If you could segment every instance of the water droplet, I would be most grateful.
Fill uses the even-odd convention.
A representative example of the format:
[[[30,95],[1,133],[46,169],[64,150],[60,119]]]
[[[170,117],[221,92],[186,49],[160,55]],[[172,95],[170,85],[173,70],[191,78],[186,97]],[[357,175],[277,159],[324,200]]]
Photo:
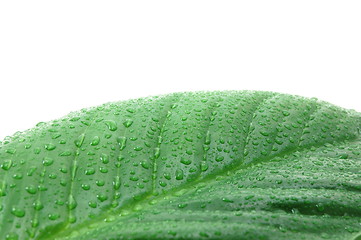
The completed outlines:
[[[49,166],[53,164],[54,160],[53,159],[48,157],[44,157],[44,158],[43,162],[42,162],[44,166]]]
[[[224,160],[224,157],[220,155],[218,155],[215,160],[218,162],[220,162]]]
[[[1,188],[0,189],[0,197],[5,196],[6,196],[6,193],[4,187],[3,187]],[[2,206],[1,205],[1,207],[2,207]]]
[[[181,209],[186,207],[188,204],[182,203],[183,204],[178,204],[178,208],[182,208]]]
[[[17,149],[9,148],[5,150],[6,153],[13,154],[17,151],[15,150]]]
[[[185,140],[189,142],[193,142],[193,139],[190,137],[186,136],[185,139]]]
[[[167,183],[163,181],[159,181],[159,185],[163,187],[167,186]]]
[[[164,173],[163,175],[165,179],[170,180],[171,178],[170,174],[168,173]]]
[[[44,146],[46,150],[51,151],[55,149],[56,147],[54,144],[50,143],[49,144],[45,144],[45,146]]]
[[[199,232],[199,236],[201,236],[203,238],[209,238],[209,235],[205,232]]]
[[[132,181],[138,181],[139,179],[139,177],[135,176],[131,176],[129,179]]]
[[[176,231],[168,230],[168,234],[173,235],[171,236],[176,236],[177,234],[177,232]]]
[[[284,116],[289,116],[291,114],[289,112],[284,110],[283,112],[282,112]]]
[[[32,145],[33,144],[28,143],[24,145],[25,149],[30,149]]]
[[[222,198],[223,203],[224,202],[231,203],[235,202],[233,200],[226,198]]]
[[[10,233],[6,235],[5,239],[8,240],[18,240],[19,238],[19,236],[15,233]]]
[[[105,185],[105,181],[103,180],[97,180],[96,183],[97,186],[104,186]]]
[[[126,144],[127,138],[124,136],[120,137],[119,138],[118,136],[117,141],[120,147],[120,150],[123,150],[126,146]]]
[[[56,220],[61,216],[58,214],[49,214],[48,216],[49,220],[53,220],[52,221]]]
[[[348,157],[349,157],[347,153],[344,153],[340,154],[339,158],[342,159],[348,159]]]
[[[59,156],[71,156],[72,154],[72,152],[70,151],[65,151],[61,153],[60,152]]]
[[[133,124],[133,120],[129,119],[125,119],[127,120],[123,122],[123,125],[127,128],[128,128]]]
[[[120,181],[120,177],[118,176],[116,176],[114,181],[113,184],[114,189],[117,190],[119,189],[121,184]]]
[[[269,133],[264,131],[260,131],[260,134],[264,136],[269,136]]]
[[[135,111],[135,110],[131,108],[127,108],[126,111],[128,111],[130,113],[134,113]]]
[[[82,135],[79,135],[77,139],[74,141],[75,145],[79,148],[81,147],[83,143],[85,138],[85,134],[80,134]]]
[[[89,190],[90,189],[90,185],[86,184],[82,184],[81,186],[83,190]]]
[[[150,167],[148,162],[144,160],[140,163],[143,168],[148,169],[150,168],[148,167]]]
[[[253,198],[254,198],[255,195],[249,195],[245,197],[245,200],[249,200]]]
[[[12,164],[12,160],[8,159],[9,160],[3,160],[5,161],[1,164],[1,168],[4,170],[9,170],[11,168]]]
[[[24,189],[30,194],[35,194],[37,192],[37,188],[35,186],[31,185],[29,186],[28,186]]]
[[[87,126],[90,126],[90,122],[86,121],[80,121],[81,123]]]
[[[25,216],[25,211],[22,209],[18,209],[20,208],[13,207],[11,211],[11,213],[15,216],[20,218]]]
[[[188,155],[192,155],[193,153],[194,152],[190,149],[186,150],[186,152]]]
[[[202,162],[201,165],[201,171],[207,171],[208,169],[208,164],[206,162]]]
[[[102,194],[97,194],[97,197],[99,201],[103,202],[107,200],[108,198],[106,195]]]
[[[68,219],[69,223],[75,223],[77,219],[74,215],[70,215]]]
[[[323,212],[325,209],[325,207],[321,204],[316,204],[316,207],[318,211]]]
[[[117,129],[117,123],[116,125],[115,121],[111,120],[105,120],[104,122],[110,131],[116,131]]]
[[[155,152],[154,155],[155,159],[158,159],[160,155],[160,148],[156,147],[158,148],[155,148]]]
[[[73,195],[71,195],[69,196],[68,209],[71,210],[72,210],[76,208],[77,207],[77,203]]]
[[[31,225],[34,229],[35,228],[39,226],[39,220],[37,219],[35,219],[31,221]],[[33,235],[35,235],[34,233]]]
[[[177,169],[176,172],[176,179],[178,180],[182,180],[184,178],[184,174],[182,169]]]
[[[93,175],[95,173],[95,169],[93,168],[88,168],[90,169],[86,169],[85,172],[86,175]]]
[[[27,173],[27,176],[32,176],[35,171],[36,171],[36,167],[31,167]]]
[[[210,131],[207,131],[206,135],[205,142],[204,144],[209,145],[211,142],[211,136]]]
[[[182,163],[186,165],[190,165],[192,161],[189,159],[184,158],[182,157],[180,161]]]
[[[133,149],[136,151],[141,151],[143,148],[139,146],[138,146]]]
[[[81,117],[74,117],[70,119],[69,120],[69,121],[74,122],[78,121],[80,118]]]
[[[90,144],[93,146],[97,146],[99,144],[100,140],[99,136],[94,136]]]
[[[88,203],[89,207],[94,208],[98,207],[97,206],[97,203],[94,201],[89,201]]]
[[[18,179],[18,180],[23,178],[23,175],[20,173],[15,173],[13,176],[14,179]]]
[[[109,156],[108,155],[103,153],[102,155],[101,153],[100,161],[101,159],[102,163],[107,164],[109,163]]]
[[[34,154],[40,154],[41,150],[40,148],[35,148],[34,150]]]

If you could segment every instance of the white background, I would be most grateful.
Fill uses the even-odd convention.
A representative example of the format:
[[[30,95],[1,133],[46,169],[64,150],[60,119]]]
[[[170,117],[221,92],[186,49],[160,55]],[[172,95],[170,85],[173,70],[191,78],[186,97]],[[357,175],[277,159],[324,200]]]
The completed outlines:
[[[74,1],[0,1],[0,139],[17,131],[33,127],[37,122],[53,120],[73,111],[107,102],[173,92],[203,90],[267,90],[319,98],[346,108],[361,110],[361,97],[359,83],[361,79],[361,6],[360,1],[217,1],[169,1]]]

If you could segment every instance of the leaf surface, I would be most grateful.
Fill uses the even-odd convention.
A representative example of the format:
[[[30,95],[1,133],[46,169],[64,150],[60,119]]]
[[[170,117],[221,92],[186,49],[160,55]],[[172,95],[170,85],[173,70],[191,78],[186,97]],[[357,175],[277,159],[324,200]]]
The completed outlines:
[[[105,104],[71,113],[63,118],[45,123],[40,123],[34,128],[7,138],[0,144],[0,239],[354,239],[360,231],[361,201],[361,145],[360,138],[361,114],[354,111],[347,110],[319,100],[269,92],[239,91],[178,93]]]

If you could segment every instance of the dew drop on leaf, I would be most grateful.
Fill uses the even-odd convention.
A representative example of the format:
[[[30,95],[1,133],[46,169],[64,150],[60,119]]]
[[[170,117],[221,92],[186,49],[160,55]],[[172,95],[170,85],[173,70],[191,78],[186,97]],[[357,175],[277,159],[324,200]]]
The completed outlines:
[[[123,122],[123,125],[127,128],[128,128],[133,124],[133,120],[129,119],[127,119],[127,120]]]
[[[116,131],[118,129],[117,126],[116,122],[112,120],[108,120],[104,121],[104,122],[110,131]]]
[[[54,144],[50,143],[49,144],[45,144],[44,147],[46,150],[51,151],[55,149],[56,147]]]
[[[6,171],[10,169],[12,165],[12,161],[11,159],[7,159],[6,161],[5,159],[1,165],[1,168]]]
[[[18,208],[14,207],[11,209],[11,213],[15,216],[21,218],[25,216],[25,210]]]
[[[97,146],[98,145],[100,141],[100,137],[98,136],[94,136],[90,144],[93,146]]]

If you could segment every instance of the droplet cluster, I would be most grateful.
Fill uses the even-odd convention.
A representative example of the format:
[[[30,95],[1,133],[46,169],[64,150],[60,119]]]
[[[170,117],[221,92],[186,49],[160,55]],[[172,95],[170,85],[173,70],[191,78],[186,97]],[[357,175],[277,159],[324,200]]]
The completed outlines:
[[[358,223],[352,217],[360,217],[360,185],[357,181],[360,177],[360,142],[361,114],[317,100],[269,92],[239,91],[178,93],[111,103],[74,112],[60,119],[45,123],[38,123],[34,128],[5,138],[0,144],[0,239],[32,239],[45,238],[54,234],[61,236],[69,234],[75,239],[103,238],[128,236],[136,239],[159,239],[164,237],[183,239],[225,239],[243,235],[247,239],[267,239],[271,232],[280,239],[291,239],[289,232],[299,232],[301,238],[318,228],[324,228],[323,238],[331,237],[337,231],[339,237],[354,233]],[[87,230],[84,226],[93,222],[101,226],[100,230]]]

